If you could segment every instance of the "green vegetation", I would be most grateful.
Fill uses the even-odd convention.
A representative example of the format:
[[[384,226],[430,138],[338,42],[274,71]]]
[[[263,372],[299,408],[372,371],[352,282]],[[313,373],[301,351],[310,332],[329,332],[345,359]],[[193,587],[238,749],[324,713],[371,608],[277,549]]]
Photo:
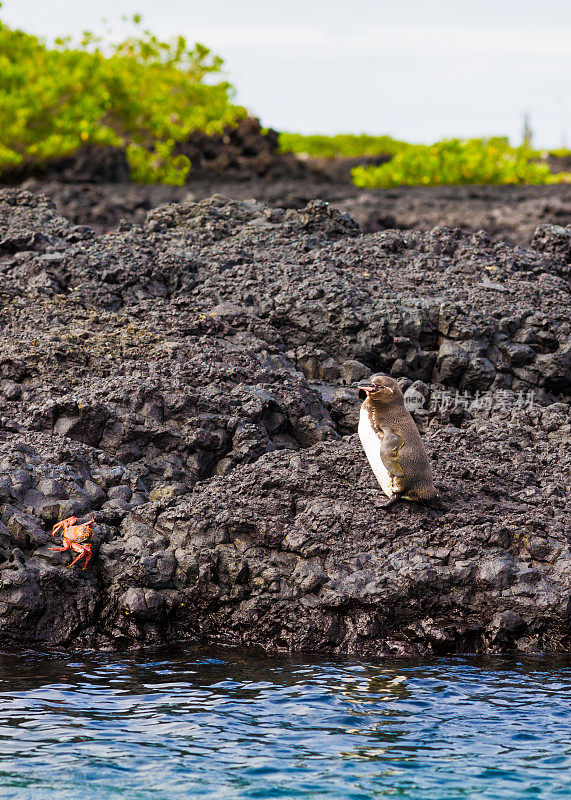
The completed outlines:
[[[497,137],[488,139],[474,139],[466,141],[455,139],[442,141],[430,146],[411,145],[394,156],[388,163],[375,167],[358,166],[352,173],[354,182],[357,186],[369,188],[375,187],[386,188],[405,185],[494,184],[540,184],[570,182],[571,173],[552,174],[547,164],[540,162],[541,153],[522,147],[513,149],[506,138]]]
[[[548,155],[557,158],[567,158],[571,157],[571,149],[566,148],[562,147],[562,148],[555,149],[548,151]]]
[[[114,45],[103,46],[102,41],[88,32],[75,47],[68,38],[57,40],[51,48],[38,38],[0,24],[0,172],[19,165],[32,164],[71,154],[84,143],[126,147],[132,179],[138,181],[183,184],[190,167],[188,158],[173,153],[177,142],[184,141],[194,129],[216,134],[246,115],[245,109],[231,104],[232,86],[220,78],[223,61],[201,44],[190,47],[182,35],[172,41],[161,41],[149,31],[140,28],[141,18],[135,15],[136,35]]]
[[[162,41],[141,26],[140,16],[134,16],[135,34],[118,44],[106,44],[89,32],[78,43],[59,38],[52,47],[36,37],[0,24],[0,176],[14,167],[37,165],[73,153],[83,144],[119,146],[125,148],[133,181],[184,184],[191,165],[188,158],[177,153],[177,143],[187,140],[192,131],[200,130],[210,134],[219,133],[247,115],[245,109],[232,104],[233,88],[222,77],[222,60],[201,44],[190,46],[182,35],[171,41]],[[316,157],[358,157],[391,155],[391,161],[376,167],[358,167],[352,172],[355,184],[365,187],[381,187],[467,183],[549,183],[570,181],[570,173],[552,174],[541,154],[526,147],[512,148],[506,139],[447,140],[430,146],[408,144],[387,136],[347,135],[328,136],[282,133],[279,140],[281,152],[303,153]]]
[[[389,136],[375,136],[363,134],[359,135],[341,134],[333,136],[317,135],[304,135],[284,132],[279,135],[279,146],[281,152],[291,152],[316,157],[330,158],[337,157],[372,157],[380,155],[394,155],[411,146],[407,143],[393,139]]]
[[[384,155],[392,156],[390,161],[379,166],[358,166],[353,171],[353,180],[357,186],[369,188],[375,187],[386,188],[404,185],[486,184],[538,184],[568,182],[571,178],[569,173],[552,174],[548,165],[542,161],[543,154],[525,147],[512,148],[507,138],[497,137],[464,141],[456,139],[441,141],[429,146],[411,144],[394,139],[388,136],[346,135],[329,136],[282,133],[279,140],[281,151],[326,158],[339,157],[362,157]]]

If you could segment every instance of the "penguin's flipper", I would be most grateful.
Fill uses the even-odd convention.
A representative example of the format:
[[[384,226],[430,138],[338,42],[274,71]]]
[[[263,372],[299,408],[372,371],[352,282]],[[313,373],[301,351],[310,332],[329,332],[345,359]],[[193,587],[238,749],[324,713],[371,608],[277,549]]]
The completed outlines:
[[[380,456],[383,464],[391,476],[400,477],[405,475],[398,461],[398,454],[404,443],[403,438],[388,426],[383,426],[380,448]]]

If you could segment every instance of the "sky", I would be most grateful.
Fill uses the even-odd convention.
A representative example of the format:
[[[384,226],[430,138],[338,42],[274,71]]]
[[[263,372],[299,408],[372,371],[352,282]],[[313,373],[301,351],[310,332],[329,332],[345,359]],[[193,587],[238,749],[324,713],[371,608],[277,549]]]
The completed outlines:
[[[529,113],[537,147],[571,147],[571,1],[565,0],[342,0],[287,0],[278,4],[267,0],[102,0],[92,3],[79,3],[75,0],[3,0],[0,17],[4,23],[50,39],[62,35],[76,35],[86,29],[102,32],[104,17],[116,40],[127,30],[120,17],[141,12],[145,26],[162,37],[184,34],[190,41],[200,41],[224,58],[227,77],[237,89],[236,101],[261,118],[262,124],[281,130],[332,134],[341,132],[386,134],[412,142],[431,142],[442,138],[508,135],[515,144],[521,140],[524,113]]]

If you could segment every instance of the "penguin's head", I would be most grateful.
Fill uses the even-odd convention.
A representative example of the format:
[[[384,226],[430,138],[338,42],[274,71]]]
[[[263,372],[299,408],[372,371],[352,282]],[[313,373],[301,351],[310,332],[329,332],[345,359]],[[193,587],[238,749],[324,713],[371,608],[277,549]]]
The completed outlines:
[[[396,401],[404,402],[403,394],[396,380],[382,373],[377,373],[372,375],[368,378],[351,385],[359,390],[359,396],[370,398],[376,402],[383,403],[390,403]]]

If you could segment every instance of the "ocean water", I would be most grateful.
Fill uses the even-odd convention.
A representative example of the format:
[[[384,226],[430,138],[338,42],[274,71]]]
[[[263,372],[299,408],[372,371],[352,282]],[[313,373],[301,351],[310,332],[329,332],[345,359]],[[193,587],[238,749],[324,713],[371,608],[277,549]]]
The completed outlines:
[[[333,798],[343,800],[395,797],[416,800],[509,800],[571,798],[571,659],[446,658],[423,661],[376,662],[264,656],[254,653],[221,648],[149,651],[124,654],[26,651],[0,654],[0,797],[37,800],[82,799],[177,800],[181,798]]]

